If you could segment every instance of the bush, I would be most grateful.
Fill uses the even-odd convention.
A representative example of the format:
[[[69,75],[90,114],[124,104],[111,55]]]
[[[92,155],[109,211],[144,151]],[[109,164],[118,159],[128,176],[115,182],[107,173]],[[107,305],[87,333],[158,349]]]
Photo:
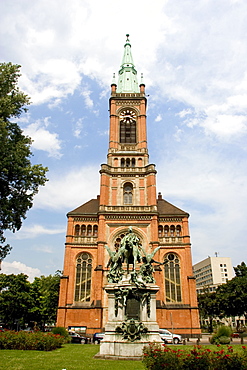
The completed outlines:
[[[62,336],[49,333],[35,332],[34,333],[22,331],[18,332],[12,331],[5,331],[0,333],[0,349],[6,349],[29,350],[33,350],[50,351],[61,347],[64,342],[64,338]]]
[[[200,369],[207,370],[213,370],[217,369],[226,370],[247,370],[247,353],[245,345],[242,347],[243,353],[233,353],[232,347],[228,345],[227,349],[220,349],[217,351],[212,351],[209,349],[205,349],[201,346],[196,346],[191,350],[174,350],[164,345],[163,346],[150,343],[149,346],[145,346],[143,350],[143,362],[147,370],[158,370],[162,369],[173,370],[196,370]]]
[[[64,337],[67,341],[69,339],[69,335],[67,330],[63,327],[56,327],[54,328],[53,328],[51,332],[54,334],[60,335]]]
[[[223,345],[226,344],[230,344],[230,337],[222,336],[220,336],[219,339],[219,343]]]
[[[230,337],[232,333],[232,331],[230,327],[224,326],[220,326],[222,327],[219,327],[216,333],[217,334],[214,334],[210,340],[210,343],[213,344],[229,344],[230,342]]]
[[[217,329],[217,333],[216,333],[218,337],[222,337],[222,336],[226,337],[230,337],[232,333],[232,329],[230,327],[226,326],[222,326]]]

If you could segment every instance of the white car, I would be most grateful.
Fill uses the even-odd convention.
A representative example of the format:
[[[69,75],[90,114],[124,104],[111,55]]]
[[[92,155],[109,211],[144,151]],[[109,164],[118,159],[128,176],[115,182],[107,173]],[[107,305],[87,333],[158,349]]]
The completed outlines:
[[[159,332],[161,338],[164,342],[165,343],[172,343],[177,344],[181,342],[182,340],[182,339],[181,335],[172,333],[169,331],[165,329],[160,329]]]

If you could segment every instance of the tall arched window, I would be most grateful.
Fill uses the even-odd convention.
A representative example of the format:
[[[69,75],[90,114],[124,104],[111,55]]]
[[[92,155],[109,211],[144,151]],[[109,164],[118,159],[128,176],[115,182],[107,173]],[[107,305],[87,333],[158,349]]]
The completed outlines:
[[[127,110],[122,111],[120,115],[120,143],[136,143],[136,115],[134,111],[130,109],[125,109]]]
[[[165,291],[166,301],[168,303],[178,303],[182,302],[181,289],[180,267],[180,263],[179,259],[177,255],[173,253],[169,253],[165,256],[164,263],[165,287]]]
[[[126,183],[124,184],[123,193],[123,198],[124,204],[132,204],[133,200],[133,185],[130,183]]]
[[[91,286],[92,264],[92,257],[89,253],[83,252],[77,257],[76,264],[76,274],[75,295],[75,301],[78,302],[90,302]]]

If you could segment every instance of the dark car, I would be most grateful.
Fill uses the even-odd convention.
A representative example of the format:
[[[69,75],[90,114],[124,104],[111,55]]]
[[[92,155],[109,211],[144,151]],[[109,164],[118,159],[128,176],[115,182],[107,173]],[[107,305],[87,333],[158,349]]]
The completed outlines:
[[[102,340],[104,339],[105,333],[95,333],[93,336],[93,343],[95,344],[99,344],[101,341]]]
[[[71,343],[79,343],[84,344],[88,343],[88,338],[82,336],[78,333],[74,332],[72,332],[70,330],[69,335],[71,339]]]

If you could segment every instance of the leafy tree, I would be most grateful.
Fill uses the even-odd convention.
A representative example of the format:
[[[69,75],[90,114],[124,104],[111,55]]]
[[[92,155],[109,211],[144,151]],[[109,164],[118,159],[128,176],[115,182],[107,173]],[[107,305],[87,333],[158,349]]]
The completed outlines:
[[[31,286],[30,282],[27,280],[28,276],[22,273],[17,275],[12,274],[8,275],[4,274],[0,274],[0,317],[5,326],[11,329],[15,329],[19,330],[20,326],[24,327],[24,325],[29,319],[29,308],[33,306],[33,302],[30,294]]]
[[[216,292],[209,292],[207,288],[206,288],[203,293],[199,294],[198,297],[198,306],[201,319],[208,319],[209,323],[208,328],[209,332],[213,332],[213,320],[221,316],[221,313],[218,302]]]
[[[16,275],[12,274],[8,275],[4,274],[0,274],[0,320],[4,325],[10,329],[15,329],[24,328],[26,324],[31,327],[35,326],[41,329],[45,329],[45,324],[54,324],[56,320],[60,281],[61,271],[56,271],[55,275],[36,277],[32,283],[29,283],[27,275],[23,274]]]
[[[32,316],[32,320],[37,322],[40,328],[44,328],[46,324],[54,324],[56,320],[58,303],[61,272],[56,270],[55,275],[43,276],[35,278],[32,284],[32,294],[35,304],[31,312]]]
[[[32,141],[29,137],[25,136],[17,124],[9,121],[15,118],[18,118],[22,113],[27,111],[26,106],[30,104],[30,98],[18,89],[17,84],[20,74],[20,66],[9,63],[0,63],[0,262],[7,256],[11,249],[10,244],[1,245],[5,243],[4,231],[8,229],[14,232],[20,229],[22,224],[22,220],[26,218],[26,212],[32,207],[34,195],[38,192],[38,187],[45,184],[47,180],[45,175],[48,169],[39,164],[32,165],[30,159],[32,154],[30,149]]]
[[[218,287],[217,292],[217,297],[220,305],[225,316],[229,317],[232,316],[240,316],[244,315],[247,320],[247,266],[243,261],[241,264],[234,268],[236,276],[225,284]]]

